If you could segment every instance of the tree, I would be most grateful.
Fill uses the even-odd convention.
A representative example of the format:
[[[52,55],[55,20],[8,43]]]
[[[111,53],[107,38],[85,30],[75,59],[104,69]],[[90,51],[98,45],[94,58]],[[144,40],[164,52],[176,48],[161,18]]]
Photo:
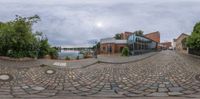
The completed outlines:
[[[117,35],[116,33],[114,38],[117,39],[121,39],[121,34],[118,33]]]
[[[138,31],[132,32],[138,36],[143,36],[143,33],[145,33],[141,30],[136,30]]]
[[[100,42],[96,43],[92,48],[92,49],[96,49],[99,50],[100,48]]]
[[[129,51],[128,47],[124,47],[122,51],[122,56],[129,56]]]
[[[196,23],[196,24],[193,29],[193,31],[190,37],[188,37],[187,42],[187,46],[192,49],[199,50],[200,50],[200,22]]]
[[[57,59],[58,57],[58,50],[52,47],[53,48],[49,48],[49,55],[50,55],[52,59]]]
[[[32,31],[32,27],[33,23],[37,23],[36,22],[41,19],[36,15],[31,17],[22,17],[17,15],[15,19],[15,20],[3,23],[1,21],[0,28],[0,41],[1,39],[0,48],[0,55],[15,57],[17,58],[22,57],[35,57],[36,53],[35,48],[36,50],[37,46],[35,42],[37,42],[37,40],[33,34]]]
[[[46,55],[48,55],[50,47],[49,42],[48,44],[48,39],[43,39],[40,41],[39,54],[38,52],[38,57],[42,58],[43,57]]]
[[[43,33],[39,32],[33,33],[32,30],[32,25],[37,22],[40,21],[40,17],[37,15],[36,15],[29,17],[23,17],[16,15],[16,18],[12,21],[4,22],[6,23],[0,22],[0,55],[18,58],[25,57],[37,57],[38,53],[38,50],[40,56],[44,55],[49,54],[50,44],[49,46],[48,40],[47,38],[43,38]],[[37,37],[41,38],[43,39],[38,39]]]

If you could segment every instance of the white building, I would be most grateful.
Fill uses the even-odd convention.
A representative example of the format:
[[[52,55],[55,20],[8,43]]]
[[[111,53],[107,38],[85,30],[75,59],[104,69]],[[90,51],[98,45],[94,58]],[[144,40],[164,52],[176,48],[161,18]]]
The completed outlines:
[[[176,39],[173,39],[172,42],[172,49],[175,50],[176,50]]]

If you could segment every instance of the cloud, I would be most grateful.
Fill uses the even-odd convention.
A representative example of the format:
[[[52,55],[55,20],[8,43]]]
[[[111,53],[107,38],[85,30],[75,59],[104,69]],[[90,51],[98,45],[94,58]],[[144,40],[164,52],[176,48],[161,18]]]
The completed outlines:
[[[134,31],[140,29],[147,33],[155,31],[161,31],[161,41],[170,41],[175,38],[183,32],[190,33],[193,27],[196,22],[200,21],[200,5],[199,7],[200,2],[197,0],[185,1],[187,0],[175,0],[177,1],[170,0],[166,1],[154,0],[94,0],[81,0],[77,1],[73,0],[7,0],[5,1],[0,1],[0,21],[7,21],[13,19],[16,14],[23,16],[29,16],[37,14],[41,17],[42,21],[34,25],[34,30],[38,30],[44,32],[48,37],[51,44],[56,45],[70,45],[68,46],[88,45],[88,41],[92,39],[98,39],[112,36],[116,33],[127,31]],[[102,28],[97,27],[95,23],[100,22],[104,25]]]

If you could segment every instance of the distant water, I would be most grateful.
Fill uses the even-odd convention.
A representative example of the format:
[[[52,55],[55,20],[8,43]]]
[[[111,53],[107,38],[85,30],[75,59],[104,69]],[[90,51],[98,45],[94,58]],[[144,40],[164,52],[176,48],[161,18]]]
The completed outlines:
[[[81,53],[78,51],[73,51],[63,50],[57,54],[59,54],[59,59],[65,59],[67,55],[70,59],[76,59],[78,55],[79,57],[79,59],[83,59],[83,54],[79,54]]]

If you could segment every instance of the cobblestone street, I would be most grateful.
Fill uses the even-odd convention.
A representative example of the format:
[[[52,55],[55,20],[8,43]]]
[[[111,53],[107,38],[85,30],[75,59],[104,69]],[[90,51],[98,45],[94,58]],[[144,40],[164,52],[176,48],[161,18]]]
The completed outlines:
[[[93,99],[92,97],[119,98],[138,97],[171,96],[177,96],[186,98],[193,97],[200,98],[200,59],[191,57],[186,55],[180,55],[175,52],[171,51],[162,51],[152,56],[138,61],[123,63],[108,63],[98,62],[86,67],[81,68],[58,67],[47,65],[49,66],[40,66],[40,63],[34,62],[27,62],[23,64],[28,66],[19,67],[8,66],[7,62],[0,63],[0,95],[1,99],[13,98],[63,98],[76,96],[83,97],[87,97]],[[28,65],[32,65],[29,67]]]

